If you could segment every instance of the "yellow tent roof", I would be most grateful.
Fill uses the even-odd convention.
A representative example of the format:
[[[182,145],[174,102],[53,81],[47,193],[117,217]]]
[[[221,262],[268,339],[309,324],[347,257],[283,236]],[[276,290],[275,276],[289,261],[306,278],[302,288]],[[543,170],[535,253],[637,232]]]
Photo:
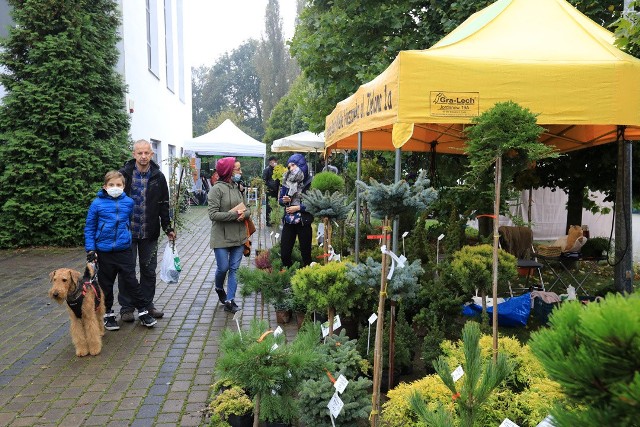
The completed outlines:
[[[434,147],[437,152],[464,154],[464,128],[470,124],[472,119],[499,102],[511,100],[538,114],[538,123],[548,130],[541,137],[542,142],[555,145],[559,151],[570,151],[613,141],[616,137],[616,125],[627,125],[626,139],[640,139],[640,61],[613,46],[613,35],[578,11],[564,0],[500,0],[473,15],[429,50],[402,51],[385,71],[373,80],[361,86],[355,94],[340,102],[326,120],[325,147],[329,149],[354,149],[357,145],[357,132],[363,132],[363,149],[386,150],[401,147],[407,151],[429,151]]]

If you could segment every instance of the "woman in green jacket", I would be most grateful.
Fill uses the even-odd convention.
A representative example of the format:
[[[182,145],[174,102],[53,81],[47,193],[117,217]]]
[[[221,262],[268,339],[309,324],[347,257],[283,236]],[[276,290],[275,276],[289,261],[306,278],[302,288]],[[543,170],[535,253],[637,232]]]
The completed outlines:
[[[239,162],[233,157],[226,157],[217,161],[216,169],[219,179],[211,188],[208,195],[208,211],[212,224],[211,231],[210,246],[214,251],[217,266],[215,274],[214,286],[222,304],[224,302],[224,310],[231,313],[235,313],[240,309],[234,300],[237,287],[236,273],[240,265],[243,254],[243,244],[248,237],[244,220],[250,217],[250,211],[246,206],[244,198],[237,185],[243,177]],[[227,289],[226,293],[223,287],[224,281],[228,272]]]

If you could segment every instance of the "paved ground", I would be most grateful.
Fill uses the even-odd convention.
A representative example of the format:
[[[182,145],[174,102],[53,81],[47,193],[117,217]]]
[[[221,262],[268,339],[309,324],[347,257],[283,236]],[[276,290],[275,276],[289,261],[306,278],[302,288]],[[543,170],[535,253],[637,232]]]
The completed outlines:
[[[121,323],[121,330],[114,332],[106,331],[102,353],[95,357],[76,358],[69,333],[67,310],[48,299],[49,272],[60,267],[82,269],[85,256],[83,248],[67,249],[34,249],[0,252],[0,420],[0,426],[195,426],[206,423],[203,413],[207,403],[210,384],[214,382],[214,365],[218,350],[218,336],[225,327],[236,327],[231,315],[224,312],[213,289],[215,258],[209,247],[210,222],[203,207],[193,207],[185,216],[188,224],[177,240],[183,268],[179,284],[171,286],[159,281],[155,305],[165,311],[165,317],[152,329],[145,328],[138,323]],[[260,317],[260,307],[254,296],[243,301],[240,296],[237,301],[243,308],[242,324],[246,326],[254,316]],[[265,315],[275,327],[275,314],[270,307]],[[291,337],[296,332],[292,322],[284,330]],[[160,242],[160,257],[165,246]]]

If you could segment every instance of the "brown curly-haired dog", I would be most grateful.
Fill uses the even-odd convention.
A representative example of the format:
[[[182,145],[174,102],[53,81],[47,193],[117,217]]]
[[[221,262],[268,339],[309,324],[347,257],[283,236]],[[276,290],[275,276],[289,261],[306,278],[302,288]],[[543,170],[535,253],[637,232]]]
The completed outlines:
[[[70,317],[70,332],[77,356],[96,355],[100,353],[102,348],[102,337],[104,333],[104,322],[105,306],[103,293],[94,277],[94,267],[92,263],[88,263],[83,277],[79,271],[67,268],[62,268],[52,271],[49,276],[52,287],[48,292],[50,298],[61,304],[65,303]]]

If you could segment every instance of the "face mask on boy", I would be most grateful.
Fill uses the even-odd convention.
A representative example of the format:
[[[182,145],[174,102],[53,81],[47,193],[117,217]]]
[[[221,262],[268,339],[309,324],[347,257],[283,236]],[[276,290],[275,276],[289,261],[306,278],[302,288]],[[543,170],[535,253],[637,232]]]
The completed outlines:
[[[237,183],[241,181],[242,177],[242,175],[240,174],[234,174],[232,178],[233,182],[235,182]]]
[[[106,190],[108,195],[115,198],[119,197],[123,192],[123,189],[119,187],[110,187]]]

